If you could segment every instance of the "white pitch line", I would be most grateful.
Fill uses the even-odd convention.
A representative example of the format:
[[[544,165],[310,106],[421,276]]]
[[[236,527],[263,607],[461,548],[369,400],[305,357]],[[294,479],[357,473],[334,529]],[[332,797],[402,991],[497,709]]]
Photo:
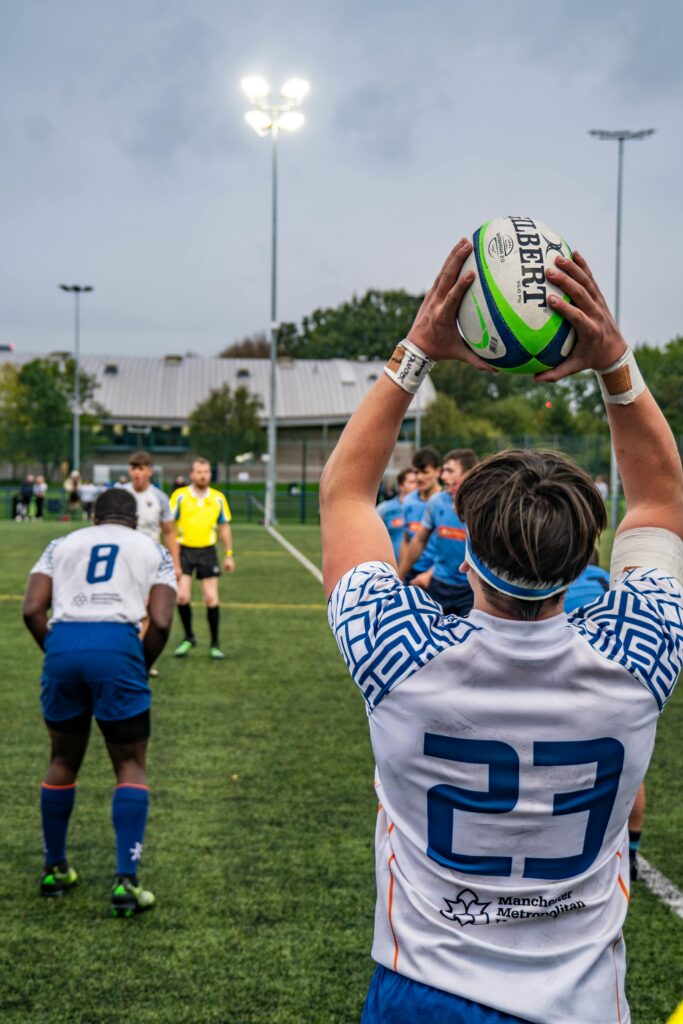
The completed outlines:
[[[271,526],[266,526],[267,532],[279,543],[304,567],[323,585],[323,577],[321,571],[313,563],[288,541],[275,529]]]
[[[646,860],[642,855],[638,854],[638,879],[643,881],[650,890],[673,912],[683,919],[683,893],[659,871]]]

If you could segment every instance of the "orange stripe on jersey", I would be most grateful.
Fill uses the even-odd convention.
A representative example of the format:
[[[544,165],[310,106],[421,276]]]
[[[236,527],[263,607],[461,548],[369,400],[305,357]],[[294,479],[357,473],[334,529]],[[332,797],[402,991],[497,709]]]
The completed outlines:
[[[399,947],[393,925],[392,915],[393,901],[394,877],[391,868],[391,863],[396,859],[393,853],[388,860],[388,868],[390,875],[390,879],[388,903],[388,912],[390,928],[394,942],[394,950],[393,969],[396,971],[399,952]]]
[[[390,521],[390,526],[393,528],[403,528],[405,524],[404,520],[401,516],[401,518],[395,518]]]
[[[382,811],[383,807],[381,803],[379,803],[378,806],[377,812],[378,814]]]
[[[407,525],[408,529],[413,532],[417,531],[421,525],[421,521],[410,521]]]
[[[388,832],[389,834],[393,831],[394,827],[395,827],[393,822],[389,824],[388,828]]]
[[[442,525],[438,527],[437,533],[439,537],[461,541],[465,541],[466,537],[466,532],[464,529]]]
[[[628,903],[630,900],[630,895],[620,874],[618,876],[618,882],[621,889]]]

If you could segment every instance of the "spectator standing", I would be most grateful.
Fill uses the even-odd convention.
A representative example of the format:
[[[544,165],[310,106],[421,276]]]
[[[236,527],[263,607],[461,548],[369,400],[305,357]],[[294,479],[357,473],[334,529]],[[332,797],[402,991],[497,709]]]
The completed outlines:
[[[35,501],[35,515],[36,519],[43,519],[43,514],[45,497],[47,492],[47,485],[44,476],[40,475],[36,477],[33,489],[33,493]]]

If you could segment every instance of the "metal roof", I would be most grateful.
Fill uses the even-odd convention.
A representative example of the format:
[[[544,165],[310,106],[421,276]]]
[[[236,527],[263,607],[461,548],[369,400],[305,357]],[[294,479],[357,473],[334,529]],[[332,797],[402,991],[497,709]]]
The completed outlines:
[[[106,420],[129,422],[185,423],[193,409],[208,396],[210,390],[227,383],[233,388],[243,385],[262,400],[261,420],[266,422],[269,412],[270,361],[266,359],[210,358],[195,356],[138,357],[132,356],[85,356],[80,357],[83,370],[99,382],[95,398],[107,411]],[[283,425],[298,425],[345,422],[382,372],[385,362],[376,360],[364,362],[340,359],[320,360],[278,361],[276,373],[277,403],[277,420]],[[407,413],[407,418],[415,418],[416,408],[424,410],[435,396],[434,384],[427,378]],[[2,361],[19,365],[39,356],[14,353]]]

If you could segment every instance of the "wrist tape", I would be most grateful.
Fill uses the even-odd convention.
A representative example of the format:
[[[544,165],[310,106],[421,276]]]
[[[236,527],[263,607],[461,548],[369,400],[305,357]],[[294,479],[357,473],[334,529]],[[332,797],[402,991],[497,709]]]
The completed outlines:
[[[404,390],[409,393],[414,395],[434,364],[432,360],[416,345],[408,339],[404,339],[397,346],[384,369],[385,374]]]
[[[622,356],[615,362],[605,369],[595,371],[605,404],[631,405],[645,389],[645,383],[632,350],[628,347]]]

